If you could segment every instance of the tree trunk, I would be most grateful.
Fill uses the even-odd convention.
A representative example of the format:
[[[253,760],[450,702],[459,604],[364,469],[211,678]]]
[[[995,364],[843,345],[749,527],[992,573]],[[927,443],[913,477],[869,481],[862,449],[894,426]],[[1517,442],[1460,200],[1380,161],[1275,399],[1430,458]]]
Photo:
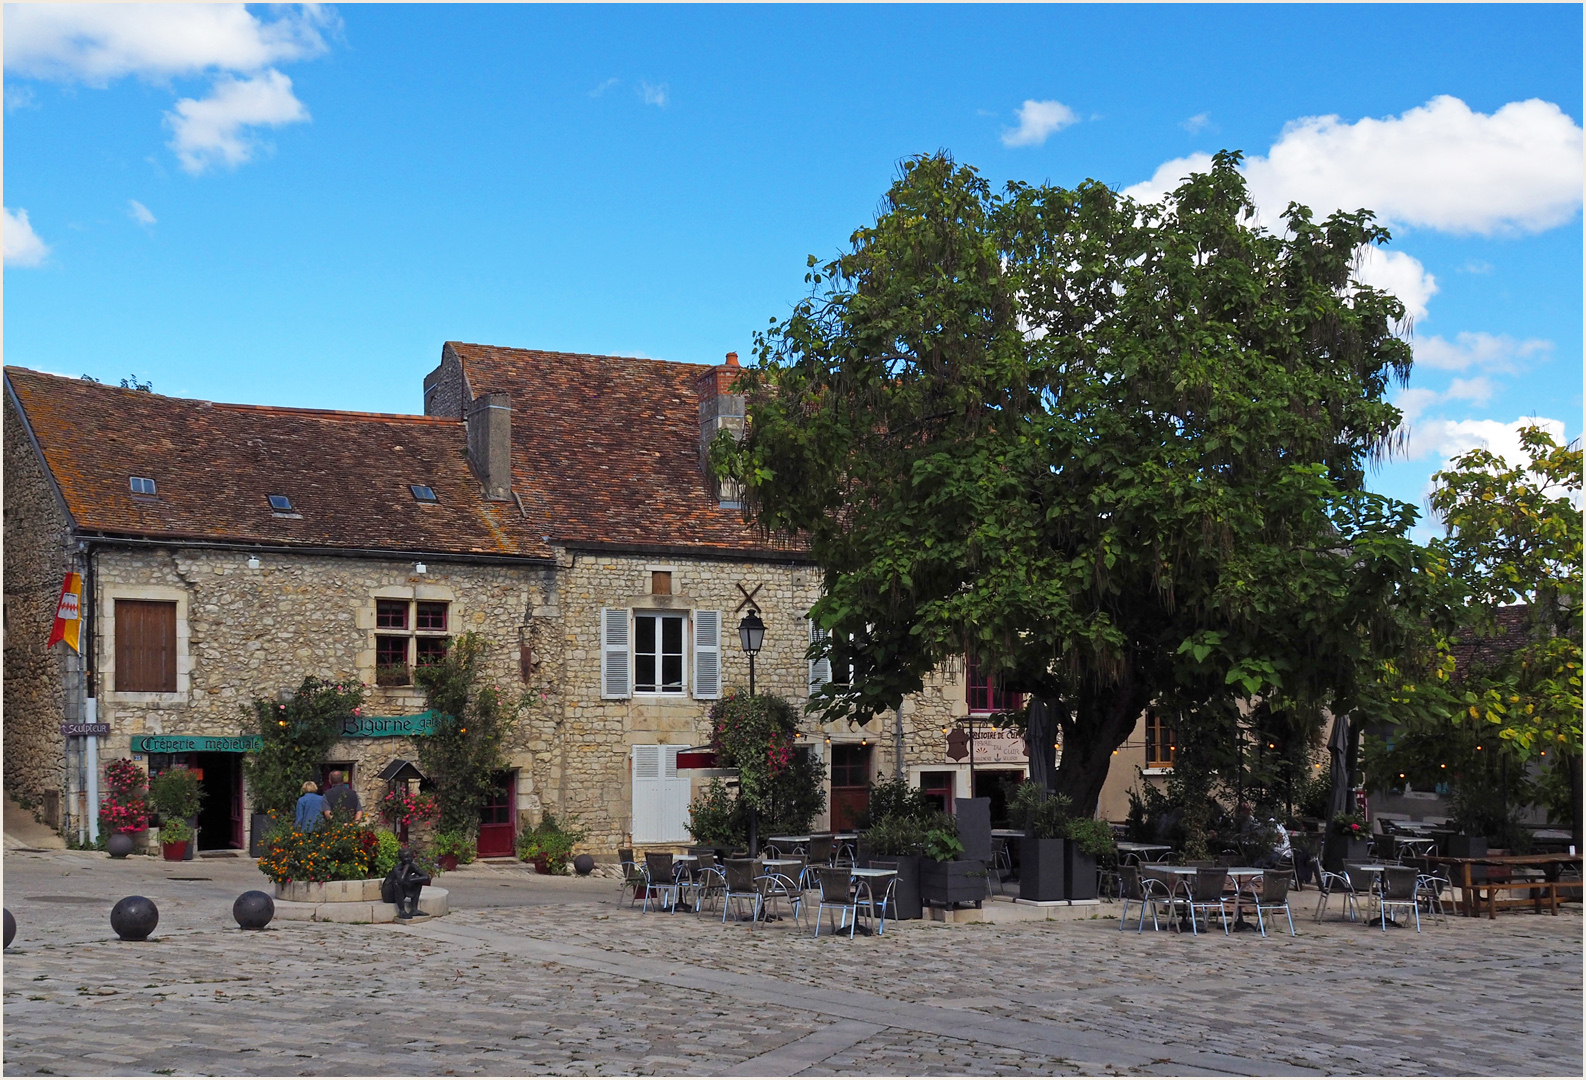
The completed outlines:
[[[1101,690],[1082,693],[1074,714],[1059,719],[1063,734],[1062,754],[1055,776],[1055,791],[1069,800],[1070,812],[1078,816],[1095,815],[1101,791],[1111,766],[1113,753],[1133,732],[1143,711],[1149,703],[1135,688],[1130,679]]]

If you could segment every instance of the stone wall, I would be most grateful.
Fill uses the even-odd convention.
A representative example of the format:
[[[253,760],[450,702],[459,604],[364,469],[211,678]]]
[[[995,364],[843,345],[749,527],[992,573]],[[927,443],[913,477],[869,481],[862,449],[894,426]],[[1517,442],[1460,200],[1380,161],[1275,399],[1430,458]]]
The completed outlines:
[[[63,644],[45,651],[64,576],[76,568],[67,549],[69,538],[67,521],[8,393],[4,405],[4,740],[4,789],[27,805],[43,807],[49,794],[63,807],[66,782],[63,739],[58,724],[68,719],[68,667],[75,673],[77,657]],[[80,695],[72,694],[73,706]]]

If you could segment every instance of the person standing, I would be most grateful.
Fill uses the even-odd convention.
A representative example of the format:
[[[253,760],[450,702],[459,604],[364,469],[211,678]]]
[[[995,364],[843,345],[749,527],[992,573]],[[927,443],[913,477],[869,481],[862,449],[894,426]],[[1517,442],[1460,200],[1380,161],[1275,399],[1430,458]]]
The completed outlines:
[[[361,821],[362,815],[361,803],[356,792],[345,780],[345,774],[339,770],[334,770],[329,775],[330,786],[324,797],[324,817],[328,819],[343,817],[354,822]]]
[[[302,787],[302,793],[296,804],[295,813],[295,827],[302,831],[313,831],[324,817],[325,800],[318,792],[318,785],[313,781],[306,781]]]

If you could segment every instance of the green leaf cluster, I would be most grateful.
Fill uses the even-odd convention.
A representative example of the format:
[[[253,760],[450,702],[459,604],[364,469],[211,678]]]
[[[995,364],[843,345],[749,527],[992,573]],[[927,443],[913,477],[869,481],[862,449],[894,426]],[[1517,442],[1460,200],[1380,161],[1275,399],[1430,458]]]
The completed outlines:
[[[201,806],[203,794],[197,775],[189,769],[173,768],[161,772],[149,785],[149,800],[167,823],[161,830],[168,829],[170,824],[178,820],[182,821],[197,814]],[[162,831],[162,836],[169,834]]]
[[[432,783],[439,809],[437,825],[443,832],[470,835],[477,831],[480,809],[495,789],[495,776],[504,766],[503,743],[514,727],[522,703],[508,700],[498,686],[491,684],[484,670],[490,642],[470,631],[451,640],[444,656],[415,670],[414,678],[435,718],[431,734],[414,736],[420,767]]]
[[[258,813],[275,813],[291,817],[305,781],[315,779],[333,744],[339,738],[343,721],[359,712],[364,699],[363,684],[306,677],[290,699],[283,702],[255,698],[250,707],[251,730],[261,737],[261,749],[247,754],[244,765],[254,809]]]
[[[519,834],[517,847],[519,859],[533,861],[544,857],[552,874],[563,875],[568,873],[568,862],[575,846],[587,838],[588,832],[570,817],[564,820],[548,810],[537,825]]]

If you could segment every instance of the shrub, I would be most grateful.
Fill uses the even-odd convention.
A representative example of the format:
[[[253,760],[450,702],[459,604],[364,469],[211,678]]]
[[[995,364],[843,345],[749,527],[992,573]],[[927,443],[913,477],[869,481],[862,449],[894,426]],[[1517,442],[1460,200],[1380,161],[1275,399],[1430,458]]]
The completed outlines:
[[[439,813],[439,806],[435,797],[428,793],[411,794],[404,789],[388,791],[378,805],[379,818],[395,826],[435,820]]]
[[[1065,834],[1083,853],[1097,857],[1111,854],[1116,848],[1111,826],[1108,822],[1092,817],[1071,817],[1065,825]]]
[[[521,860],[528,861],[544,860],[550,873],[557,874],[568,874],[568,861],[575,845],[587,838],[587,831],[569,819],[565,822],[560,820],[551,812],[546,812],[539,824],[521,834],[518,839],[518,853]]]
[[[199,813],[203,795],[197,775],[187,768],[172,768],[161,773],[151,782],[149,792],[151,802],[164,820],[175,819],[184,820]]]
[[[771,788],[773,779],[793,764],[798,714],[790,703],[777,696],[730,694],[714,703],[710,712],[712,726],[711,745],[719,754],[719,765],[739,770],[739,798],[764,815],[772,810]]]
[[[395,833],[384,829],[376,829],[375,833],[376,841],[376,850],[370,870],[370,877],[385,878],[395,866],[398,860],[401,844]]]
[[[315,776],[341,731],[344,719],[360,714],[364,688],[358,683],[336,683],[310,677],[305,678],[288,703],[257,699],[252,702],[252,727],[262,740],[261,749],[247,754],[244,764],[255,812],[292,814],[304,782]]]
[[[954,861],[964,850],[963,844],[958,838],[955,830],[948,827],[938,827],[927,831],[925,842],[925,854],[930,858],[939,862]]]
[[[1332,820],[1332,831],[1336,834],[1348,837],[1364,839],[1370,836],[1368,824],[1364,816],[1358,813],[1336,815]]]
[[[713,778],[690,805],[690,816],[687,829],[697,843],[733,849],[747,841],[747,823],[743,809],[720,778]]]
[[[175,843],[191,841],[194,832],[183,818],[173,816],[161,826],[159,838],[161,843]]]
[[[312,881],[317,882],[361,879],[371,877],[379,848],[379,841],[374,830],[350,822],[326,821],[307,833],[282,823],[267,837],[258,866],[272,882]]]
[[[921,822],[930,820],[938,811],[926,798],[922,790],[910,786],[904,779],[895,778],[871,783],[867,808],[857,825],[862,829],[869,827],[871,822],[878,822],[888,818],[910,819]]]
[[[476,843],[471,833],[465,833],[459,830],[439,830],[432,839],[431,848],[431,855],[436,858],[449,855],[457,857],[459,864],[467,865],[476,859]]]
[[[121,758],[107,762],[104,771],[106,791],[100,811],[100,836],[103,841],[111,831],[139,832],[148,827],[148,805],[144,798],[146,783],[144,772],[131,759]]]
[[[438,806],[438,825],[444,832],[473,835],[479,825],[479,810],[494,789],[494,774],[503,767],[502,743],[514,725],[520,705],[507,702],[498,687],[485,685],[482,669],[489,641],[470,631],[451,640],[444,656],[415,669],[414,679],[424,693],[435,722],[432,733],[415,737],[420,766],[434,784]]]
[[[1017,828],[1021,828],[1029,839],[1051,839],[1064,837],[1069,814],[1067,801],[1060,796],[1050,794],[1035,782],[1025,781],[1015,789],[1008,803],[1010,817]]]
[[[923,854],[928,840],[928,829],[919,818],[908,815],[891,815],[879,819],[863,832],[863,841],[866,851],[872,855],[910,856]]]

